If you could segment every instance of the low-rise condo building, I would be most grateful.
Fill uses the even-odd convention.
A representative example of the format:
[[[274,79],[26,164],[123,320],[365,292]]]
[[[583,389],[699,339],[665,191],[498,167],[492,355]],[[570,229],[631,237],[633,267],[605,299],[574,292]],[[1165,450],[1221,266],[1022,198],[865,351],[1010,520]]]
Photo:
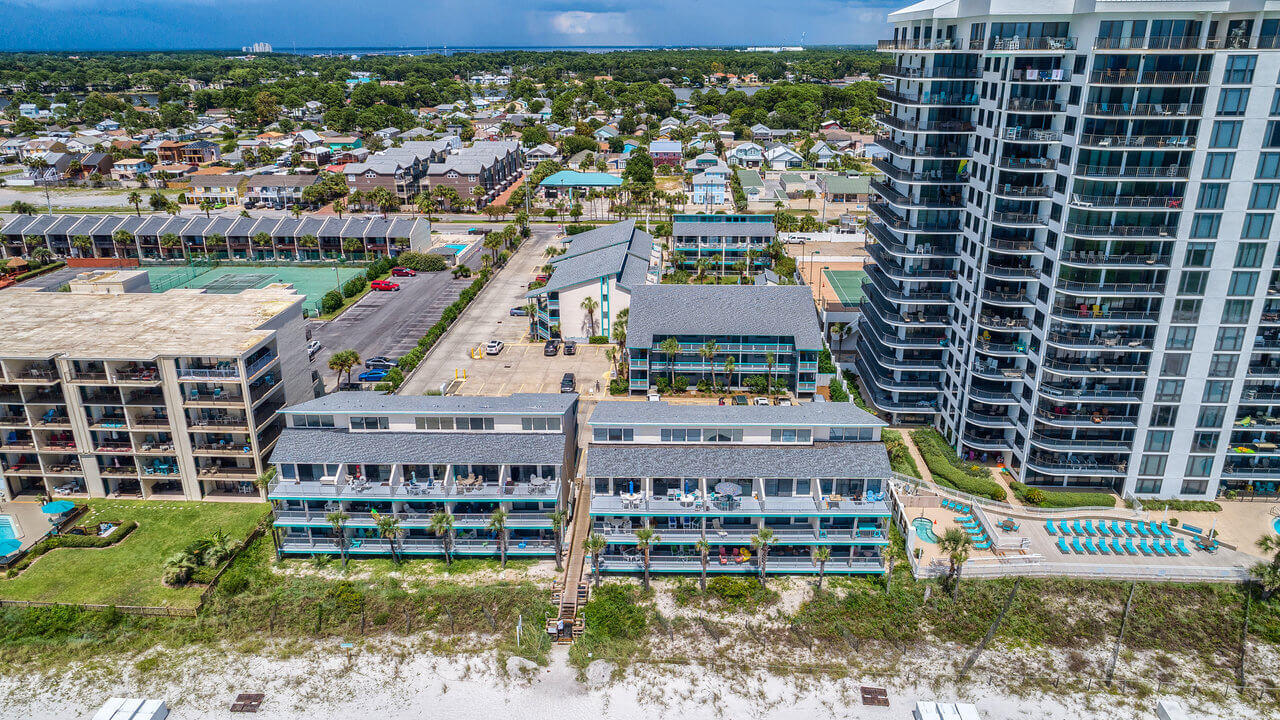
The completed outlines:
[[[722,406],[606,401],[597,405],[589,420],[591,439],[587,453],[586,475],[592,491],[590,512],[593,529],[608,541],[599,561],[602,572],[640,572],[644,565],[637,543],[637,529],[649,527],[659,536],[650,549],[650,567],[654,572],[699,573],[703,564],[696,545],[701,539],[710,544],[708,573],[759,573],[759,554],[752,541],[763,529],[771,531],[774,539],[765,564],[766,573],[817,573],[820,565],[813,552],[821,546],[831,549],[823,570],[830,573],[883,573],[882,552],[888,542],[890,465],[879,434],[884,423],[850,403],[804,403],[793,406]]]
[[[285,285],[275,285],[234,294],[209,294],[199,290],[176,289],[163,293],[48,293],[16,289],[4,291],[5,312],[0,317],[0,495],[8,501],[23,496],[131,497],[197,500],[260,495],[254,482],[265,469],[264,459],[278,440],[282,425],[278,409],[314,397],[302,308],[304,297]]]
[[[272,458],[278,477],[269,487],[282,554],[380,555],[442,556],[449,537],[453,555],[499,555],[499,531],[491,527],[496,509],[507,511],[504,530],[509,556],[552,557],[556,550],[551,512],[567,508],[571,475],[576,461],[576,394],[517,394],[505,397],[405,396],[365,392],[341,392],[283,409],[287,422]],[[387,516],[397,519],[400,532],[393,542],[378,531],[377,518]],[[342,536],[337,534],[328,515],[341,511],[348,516]],[[449,535],[437,531],[432,517],[445,512],[451,520]]]
[[[763,390],[769,380],[801,395],[812,395],[816,388],[819,353],[823,347],[823,339],[809,288],[799,286],[648,285],[632,289],[627,338],[630,391],[643,393],[686,382],[692,387],[702,380],[735,389]]]
[[[693,271],[699,268],[701,261],[707,261],[710,274],[730,274],[738,271],[735,267],[756,271],[771,264],[768,249],[777,235],[772,215],[676,215],[673,219],[672,263],[675,268]]]

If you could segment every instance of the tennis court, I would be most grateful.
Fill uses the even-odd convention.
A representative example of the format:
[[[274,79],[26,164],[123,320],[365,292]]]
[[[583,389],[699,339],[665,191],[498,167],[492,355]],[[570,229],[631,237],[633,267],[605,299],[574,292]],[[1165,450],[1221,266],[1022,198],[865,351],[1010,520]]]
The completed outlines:
[[[865,296],[861,286],[867,274],[860,270],[823,270],[823,274],[837,296],[841,304],[847,306],[857,305]]]
[[[215,265],[181,265],[177,266],[142,266],[147,271],[153,292],[161,292],[174,288],[202,288],[211,293],[230,294],[279,282],[292,284],[299,293],[306,296],[303,307],[315,313],[324,294],[353,277],[363,274],[364,269],[349,267],[251,266],[240,267]]]

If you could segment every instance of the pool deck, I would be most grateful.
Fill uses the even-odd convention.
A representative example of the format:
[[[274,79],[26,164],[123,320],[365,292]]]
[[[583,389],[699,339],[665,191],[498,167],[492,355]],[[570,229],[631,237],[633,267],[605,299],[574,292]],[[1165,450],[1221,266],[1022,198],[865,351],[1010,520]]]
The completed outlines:
[[[41,511],[41,503],[37,501],[17,501],[9,502],[0,500],[0,515],[8,516],[12,519],[19,539],[22,543],[20,551],[24,551],[39,540],[48,532],[50,525],[46,517]]]

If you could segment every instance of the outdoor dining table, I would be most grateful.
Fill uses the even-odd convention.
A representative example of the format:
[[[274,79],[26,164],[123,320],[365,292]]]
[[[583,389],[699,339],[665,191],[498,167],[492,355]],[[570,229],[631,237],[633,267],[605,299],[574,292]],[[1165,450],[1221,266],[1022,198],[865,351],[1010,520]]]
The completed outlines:
[[[624,506],[635,504],[638,504],[641,498],[641,493],[621,493],[620,496],[623,502]]]
[[[548,486],[548,479],[541,477],[533,477],[529,482],[530,487],[537,490],[540,490]]]

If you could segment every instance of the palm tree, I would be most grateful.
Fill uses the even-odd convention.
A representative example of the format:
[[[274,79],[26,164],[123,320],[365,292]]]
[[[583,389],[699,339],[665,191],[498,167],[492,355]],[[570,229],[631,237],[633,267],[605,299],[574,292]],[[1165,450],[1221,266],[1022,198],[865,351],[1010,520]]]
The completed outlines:
[[[500,555],[500,561],[501,565],[505,570],[507,547],[507,540],[506,525],[509,515],[509,511],[499,505],[492,513],[488,524],[488,528],[496,533]]]
[[[78,250],[81,257],[84,257],[85,250],[94,251],[94,244],[90,236],[84,235],[76,235],[71,238],[71,245]]]
[[[669,371],[669,381],[674,387],[674,368],[676,356],[680,350],[680,346],[678,340],[673,337],[669,337],[661,343],[659,347],[662,352],[666,354],[667,364]]]
[[[714,340],[708,340],[698,351],[704,362],[710,366],[712,392],[715,392],[717,387],[715,369],[713,362],[714,358],[718,351],[718,343]]]
[[[661,539],[651,527],[645,526],[636,529],[635,534],[638,548],[642,551],[643,565],[642,587],[646,591],[650,588],[650,552],[652,545],[661,541]]]
[[[127,196],[127,202],[134,205],[136,215],[140,217],[140,205],[142,201],[142,197],[140,193],[135,190],[130,192]]]
[[[751,541],[752,547],[757,551],[759,558],[759,577],[762,588],[766,585],[767,561],[768,554],[771,547],[775,541],[775,536],[772,529],[765,527],[752,536]]]
[[[210,217],[210,211],[214,208],[214,204],[211,200],[205,199],[198,204],[199,209],[205,212],[207,219]]]
[[[766,364],[768,369],[769,383],[768,394],[772,396],[774,388],[774,367],[776,363],[776,355],[772,352],[766,352]]]
[[[618,346],[621,353],[626,346],[627,331],[629,316],[629,308],[624,308],[615,315],[611,333],[614,341]]]
[[[833,341],[839,339],[844,335],[847,324],[844,322],[833,322],[829,328],[831,332]]]
[[[555,549],[556,572],[562,572],[563,534],[564,525],[567,519],[567,512],[561,508],[547,514],[553,525],[553,541]]]
[[[161,249],[161,258],[164,259],[164,249],[172,249],[181,246],[181,241],[178,235],[174,233],[165,233],[159,237],[159,245]]]
[[[592,532],[583,542],[583,550],[591,555],[592,564],[594,575],[594,583],[597,588],[600,586],[601,578],[601,572],[600,568],[601,556],[607,544],[605,537],[598,533]]]
[[[700,583],[700,591],[705,594],[706,590],[706,580],[707,576],[710,545],[704,534],[694,545],[700,555],[701,568]]]
[[[337,214],[340,220],[343,216],[343,214],[347,210],[346,203],[343,199],[339,198],[333,202],[331,207]]]
[[[587,313],[588,331],[588,337],[595,336],[595,318],[594,316],[599,304],[595,298],[588,296],[581,303],[581,307]]]
[[[347,565],[347,558],[345,529],[345,525],[351,516],[340,510],[339,511],[331,512],[326,515],[326,521],[329,522],[333,529],[338,547],[340,551],[342,566],[345,569]]]
[[[813,558],[818,564],[819,569],[818,578],[818,582],[815,591],[815,595],[821,593],[825,570],[825,566],[831,555],[831,551],[830,547],[823,546],[815,549],[813,553]]]
[[[939,540],[938,544],[941,551],[948,556],[949,564],[947,579],[951,587],[951,592],[954,597],[958,589],[962,565],[968,559],[968,555],[973,544],[972,538],[958,527],[950,527]]]
[[[807,202],[806,209],[811,209],[811,205],[812,201],[816,196],[815,190],[810,189],[806,189],[802,192],[802,196]]]
[[[396,546],[396,541],[401,532],[398,519],[392,515],[386,514],[379,514],[375,522],[376,530],[380,538],[388,540],[393,562],[400,562]]]
[[[116,255],[120,256],[119,246],[134,243],[135,237],[133,234],[125,230],[115,230],[112,235],[113,244],[115,247]]]
[[[726,389],[733,387],[732,378],[735,368],[735,359],[731,356],[725,359],[724,366],[724,371],[726,375]]]
[[[452,532],[453,524],[453,517],[449,512],[443,511],[438,511],[431,517],[430,524],[430,528],[436,535],[442,539],[442,545],[445,557],[446,565],[451,565],[451,553],[453,545],[453,536]]]
[[[271,237],[269,233],[264,231],[257,233],[250,237],[249,255],[250,259],[255,259],[255,244],[259,247],[271,247],[273,257],[276,256],[276,251]]]
[[[695,264],[697,279],[704,279],[710,266],[710,261],[705,258],[699,258]]]
[[[360,357],[357,351],[348,349],[334,353],[329,359],[328,364],[328,368],[336,372],[340,377],[342,372],[346,372],[348,376],[348,385],[352,383],[351,376],[352,369],[360,362]]]

